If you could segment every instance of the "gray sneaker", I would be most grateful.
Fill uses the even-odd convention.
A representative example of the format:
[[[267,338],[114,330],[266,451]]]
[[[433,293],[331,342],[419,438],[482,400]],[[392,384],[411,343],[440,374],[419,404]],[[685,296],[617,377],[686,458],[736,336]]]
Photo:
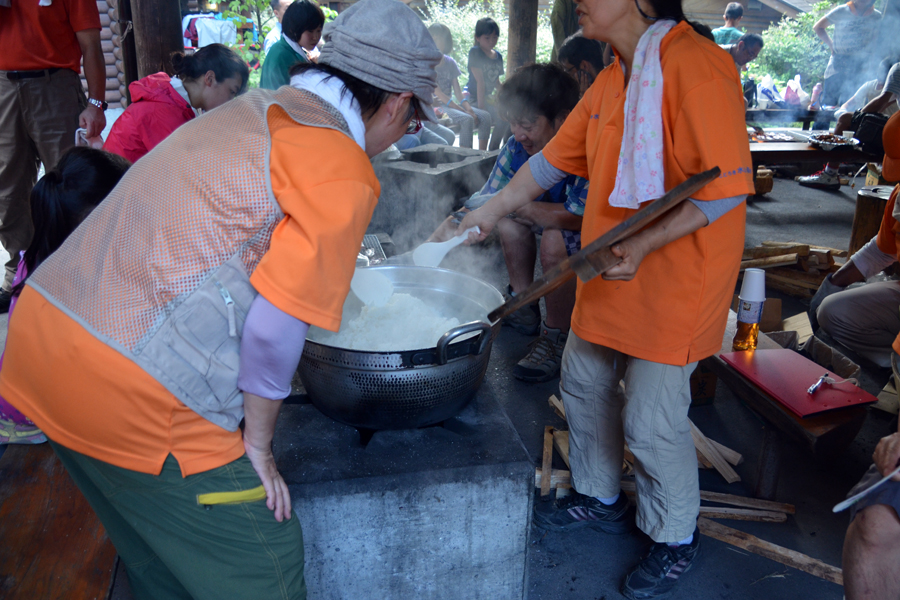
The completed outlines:
[[[567,333],[559,329],[550,329],[542,322],[540,336],[531,343],[531,351],[515,366],[513,374],[517,379],[528,382],[544,382],[557,376],[560,371],[561,361],[567,338]]]
[[[511,327],[522,334],[532,336],[537,334],[541,326],[541,314],[539,304],[536,302],[531,304],[524,306],[502,320],[502,324]],[[510,293],[506,297],[511,297],[511,288],[508,288]]]
[[[838,173],[830,174],[823,169],[823,170],[812,175],[799,177],[797,181],[802,186],[834,191],[840,190],[841,186],[840,179]]]

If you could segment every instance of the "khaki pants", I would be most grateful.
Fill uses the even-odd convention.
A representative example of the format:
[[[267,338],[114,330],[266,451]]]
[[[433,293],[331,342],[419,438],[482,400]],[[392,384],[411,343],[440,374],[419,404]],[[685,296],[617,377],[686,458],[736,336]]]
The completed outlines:
[[[685,539],[694,532],[699,511],[699,487],[696,455],[687,418],[690,401],[689,378],[697,363],[680,366],[665,365],[631,357],[609,348],[587,342],[571,332],[563,354],[560,386],[570,431],[570,462],[573,486],[582,494],[607,498],[619,492],[625,441],[634,455],[637,492],[637,526],[654,541],[671,543]],[[619,388],[620,382],[624,382],[624,395]]]
[[[54,167],[63,153],[74,145],[74,137],[80,114],[88,104],[78,74],[69,69],[61,69],[51,74],[32,79],[9,80],[4,71],[0,71],[0,243],[10,255],[2,288],[9,290],[19,259],[19,252],[28,248],[33,234],[29,198],[31,190],[35,183],[40,163],[48,170]]]
[[[870,283],[830,295],[823,300],[816,314],[820,327],[839,342],[865,358],[883,367],[891,367],[890,360],[892,345],[900,330],[900,281],[883,281]]]

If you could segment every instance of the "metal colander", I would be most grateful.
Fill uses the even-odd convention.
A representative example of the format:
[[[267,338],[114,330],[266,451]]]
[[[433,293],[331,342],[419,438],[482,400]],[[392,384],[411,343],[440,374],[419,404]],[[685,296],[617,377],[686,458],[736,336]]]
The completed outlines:
[[[499,331],[499,324],[492,326],[486,322],[486,314],[504,301],[502,295],[493,286],[467,275],[448,270],[408,266],[381,266],[369,268],[377,269],[392,281],[396,292],[407,293],[440,307],[442,313],[469,322],[450,330],[431,348],[393,352],[368,352],[338,348],[328,345],[329,332],[314,328],[310,329],[299,370],[299,374],[312,403],[325,414],[345,424],[368,429],[397,429],[421,427],[437,423],[452,417],[468,404],[481,384],[488,365],[493,338]],[[362,304],[351,294],[345,302],[343,320],[353,319],[359,312]]]

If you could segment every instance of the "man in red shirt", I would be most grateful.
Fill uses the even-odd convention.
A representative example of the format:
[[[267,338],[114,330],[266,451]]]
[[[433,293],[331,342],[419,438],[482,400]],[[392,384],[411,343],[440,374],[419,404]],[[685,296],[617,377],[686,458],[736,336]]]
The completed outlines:
[[[99,135],[105,127],[105,67],[100,42],[100,20],[96,2],[91,0],[0,0],[0,243],[10,256],[0,291],[0,314],[9,310],[11,284],[19,259],[19,252],[27,248],[33,235],[28,195],[35,183],[40,162],[49,172],[67,149],[74,145],[76,128],[85,128],[87,138]],[[86,100],[79,77],[82,55],[89,96]]]

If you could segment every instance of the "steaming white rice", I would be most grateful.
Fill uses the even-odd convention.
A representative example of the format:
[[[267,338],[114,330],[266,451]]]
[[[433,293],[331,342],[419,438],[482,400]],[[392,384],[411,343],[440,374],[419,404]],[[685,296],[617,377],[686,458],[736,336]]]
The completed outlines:
[[[342,324],[340,331],[323,343],[345,349],[371,351],[404,351],[434,347],[441,336],[450,329],[459,325],[460,321],[454,317],[446,318],[431,306],[423,301],[408,294],[394,293],[385,305],[379,307],[373,306],[364,306],[359,316]]]

